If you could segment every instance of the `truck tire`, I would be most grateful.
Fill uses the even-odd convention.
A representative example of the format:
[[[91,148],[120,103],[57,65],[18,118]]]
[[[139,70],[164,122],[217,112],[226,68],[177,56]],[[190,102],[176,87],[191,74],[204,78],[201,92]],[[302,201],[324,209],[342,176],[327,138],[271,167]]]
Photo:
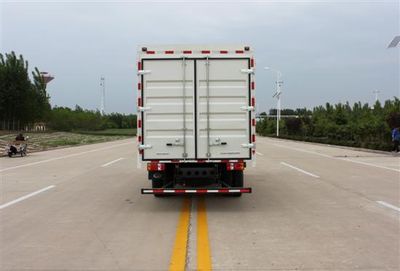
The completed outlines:
[[[244,179],[243,175],[243,171],[233,171],[232,174],[232,182],[234,187],[237,187],[242,188],[243,186],[243,179]],[[241,197],[242,195],[242,193],[231,193],[233,194],[229,194],[233,197]]]
[[[154,189],[158,188],[162,188],[164,184],[163,180],[161,179],[157,179],[153,178],[152,181],[152,188]],[[164,197],[167,195],[163,194],[154,194],[155,197]]]
[[[242,180],[244,179],[243,175],[243,171],[233,171],[233,177],[232,175],[233,185],[235,187],[241,187],[242,189],[244,181]]]

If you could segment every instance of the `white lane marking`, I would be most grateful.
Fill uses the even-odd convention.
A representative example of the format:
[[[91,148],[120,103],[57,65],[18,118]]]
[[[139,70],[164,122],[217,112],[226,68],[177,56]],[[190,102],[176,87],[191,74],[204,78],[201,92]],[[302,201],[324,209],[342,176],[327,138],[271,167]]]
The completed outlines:
[[[312,173],[306,171],[294,166],[284,162],[281,162],[281,164],[296,170],[305,174],[311,176],[315,178],[320,178],[319,176]]]
[[[353,160],[354,159],[342,158],[336,158],[344,161],[347,161],[360,164],[370,166],[379,168],[383,169],[390,170],[398,172],[400,172],[400,170],[396,169],[383,166],[379,165],[377,165],[365,162]]]
[[[44,163],[50,162],[63,159],[77,156],[99,151],[113,148],[129,144],[134,144],[134,142],[126,142],[128,143],[124,143],[110,146],[88,151],[77,153],[67,155],[59,157],[47,159],[45,160],[34,162],[21,165],[7,168],[1,169],[0,172],[2,172],[19,168],[31,166]]]
[[[358,161],[346,158],[333,157],[329,155],[324,154],[312,151],[309,151],[297,148],[291,147],[286,146],[278,144],[272,144],[275,146],[289,149],[307,153],[313,154],[328,158],[336,160],[340,160],[350,162],[356,163],[364,165],[393,171],[400,172],[400,169],[391,168],[374,164],[369,163],[365,162]]]
[[[107,163],[102,165],[101,167],[106,167],[115,163],[124,159],[125,158],[119,158],[117,159],[116,159]]]
[[[260,156],[264,156],[265,155],[259,152],[256,152],[256,154]]]
[[[389,208],[390,208],[399,212],[400,212],[400,208],[395,206],[383,201],[376,201],[377,203]]]
[[[55,185],[51,185],[49,186],[31,193],[16,199],[6,203],[2,205],[0,205],[0,210],[7,207],[12,205],[29,198],[34,196],[51,189],[55,187]]]
[[[323,157],[335,159],[334,157],[327,155],[312,151],[309,151],[293,147],[290,147],[278,144],[274,144],[272,145],[276,146],[289,149],[292,150],[296,150],[302,152],[309,153],[321,156]]]

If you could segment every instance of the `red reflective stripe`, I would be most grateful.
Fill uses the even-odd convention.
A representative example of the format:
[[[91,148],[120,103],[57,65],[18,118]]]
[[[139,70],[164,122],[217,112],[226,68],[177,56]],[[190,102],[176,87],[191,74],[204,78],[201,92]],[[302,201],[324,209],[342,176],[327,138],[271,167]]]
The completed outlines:
[[[255,106],[255,99],[253,96],[251,99],[251,106]]]
[[[207,189],[198,189],[197,188],[196,193],[207,193]]]
[[[255,88],[255,82],[253,82],[255,81],[251,82],[251,89],[254,90]]]
[[[231,161],[227,160],[221,160],[222,163],[229,163]]]
[[[171,50],[167,50],[166,52],[165,50],[165,54],[173,54],[175,52]]]
[[[139,81],[138,86],[138,90],[141,90],[141,83]]]
[[[244,53],[244,51],[242,50],[236,50],[235,53],[240,54]]]
[[[250,191],[250,189],[240,189],[240,192],[245,193],[251,192]]]
[[[256,141],[256,137],[254,133],[252,136],[252,142],[255,142]]]
[[[183,189],[177,189],[173,192],[176,193],[185,193],[185,190]]]
[[[201,53],[204,54],[208,54],[212,52],[209,50],[202,50]]]
[[[140,136],[138,136],[138,142],[142,142],[142,137]]]
[[[137,65],[137,69],[140,70],[141,70],[141,62],[138,62]]]
[[[139,151],[139,154],[143,154],[144,152],[143,148],[142,150],[141,148]]]
[[[153,193],[164,193],[164,189],[153,189]]]
[[[252,119],[252,126],[256,126],[256,120],[254,119]]]
[[[205,160],[197,160],[197,163],[205,163],[207,161]]]
[[[137,122],[137,127],[140,128],[142,127],[142,123],[140,119],[138,119]]]
[[[190,50],[184,50],[183,53],[186,54],[192,54],[192,51]]]
[[[218,192],[222,193],[226,193],[229,192],[229,189],[218,189]]]
[[[146,51],[147,54],[155,54],[155,51]]]
[[[140,96],[138,99],[137,105],[140,107],[142,104]]]
[[[254,58],[251,58],[250,61],[250,67],[254,67]]]
[[[226,50],[222,50],[221,49],[220,54],[227,54],[229,52]]]

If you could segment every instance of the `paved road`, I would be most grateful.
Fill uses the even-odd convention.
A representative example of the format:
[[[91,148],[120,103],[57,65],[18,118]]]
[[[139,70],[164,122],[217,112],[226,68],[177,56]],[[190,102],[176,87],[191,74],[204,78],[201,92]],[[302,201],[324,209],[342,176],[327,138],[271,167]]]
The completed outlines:
[[[24,158],[0,158],[1,190],[0,212],[1,220],[0,270],[167,270],[174,259],[177,241],[180,237],[187,241],[186,266],[194,270],[207,260],[207,251],[213,270],[400,270],[400,158],[389,155],[376,154],[320,145],[262,138],[258,137],[257,167],[246,169],[247,185],[253,187],[253,194],[236,198],[209,196],[205,198],[195,197],[186,200],[181,197],[156,198],[139,194],[139,188],[149,186],[145,170],[136,169],[136,155],[134,139],[30,154]],[[187,232],[182,232],[181,222],[185,220],[185,211],[190,224]]]

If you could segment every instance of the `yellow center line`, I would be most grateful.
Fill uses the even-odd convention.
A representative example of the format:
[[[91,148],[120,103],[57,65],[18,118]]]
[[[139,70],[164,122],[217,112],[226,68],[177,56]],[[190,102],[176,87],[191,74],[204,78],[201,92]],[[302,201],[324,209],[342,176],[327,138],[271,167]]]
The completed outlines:
[[[185,198],[183,204],[182,210],[180,216],[176,232],[176,237],[174,245],[173,251],[170,262],[169,271],[181,271],[185,270],[187,249],[188,236],[190,217],[190,212],[191,202],[190,198]]]
[[[201,197],[198,202],[197,217],[197,270],[212,270],[210,249],[208,235],[208,228],[207,221],[206,206],[205,201],[203,197]]]

